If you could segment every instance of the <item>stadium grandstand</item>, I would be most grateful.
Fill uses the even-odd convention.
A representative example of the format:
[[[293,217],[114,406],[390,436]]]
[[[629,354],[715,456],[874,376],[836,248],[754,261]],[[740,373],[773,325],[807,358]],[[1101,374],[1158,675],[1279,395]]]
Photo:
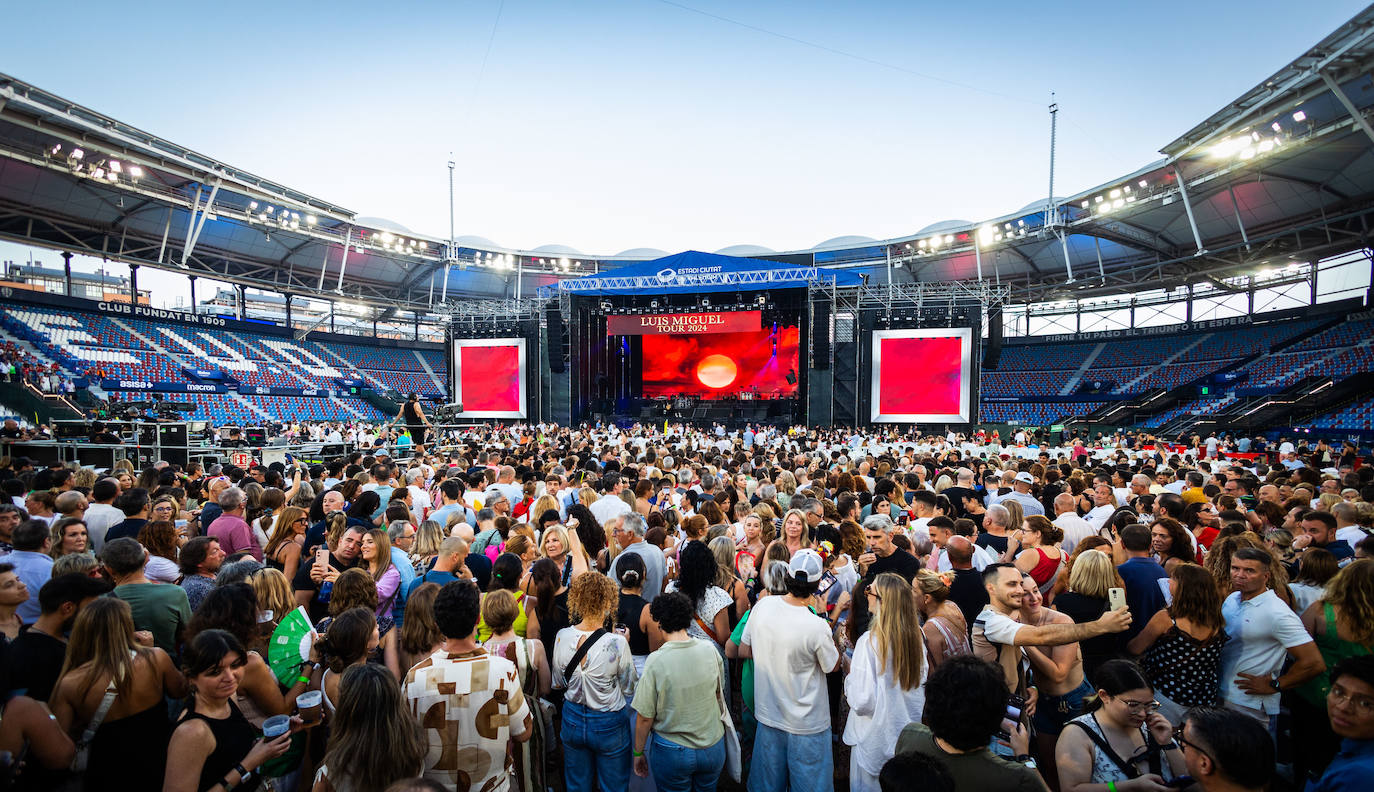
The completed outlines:
[[[1374,215],[1374,81],[1374,11],[1366,10],[1160,150],[1162,157],[1085,191],[1047,198],[996,218],[942,221],[900,238],[838,237],[801,251],[736,246],[717,252],[745,268],[721,289],[748,292],[751,273],[788,268],[804,280],[802,380],[793,417],[815,424],[864,424],[880,412],[864,395],[873,364],[863,346],[872,331],[946,324],[958,314],[979,332],[971,423],[1084,429],[1135,428],[1171,436],[1206,431],[1329,431],[1374,438],[1374,346],[1369,231]],[[5,264],[0,339],[9,359],[48,381],[6,384],[3,412],[27,420],[83,414],[94,403],[156,393],[194,405],[187,418],[219,424],[386,420],[399,394],[415,393],[436,404],[457,398],[452,339],[520,336],[530,345],[526,418],[565,423],[596,417],[648,415],[618,396],[602,410],[593,391],[601,373],[570,375],[580,356],[575,283],[590,278],[640,295],[622,303],[593,305],[604,313],[648,313],[660,299],[641,271],[667,256],[654,248],[590,255],[559,245],[514,250],[475,236],[433,237],[357,213],[202,154],[13,77],[0,75],[0,238],[51,252],[47,263]],[[155,308],[137,276],[146,267],[188,276],[192,299],[176,309]],[[74,255],[127,264],[127,278],[73,271]],[[705,311],[703,295],[674,297],[663,291],[665,306]],[[196,298],[196,280],[223,285]]]

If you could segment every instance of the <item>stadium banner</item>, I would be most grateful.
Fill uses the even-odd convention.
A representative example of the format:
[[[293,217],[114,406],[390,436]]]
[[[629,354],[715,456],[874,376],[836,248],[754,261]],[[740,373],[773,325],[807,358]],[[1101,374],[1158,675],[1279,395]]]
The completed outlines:
[[[241,384],[234,388],[240,395],[264,395],[285,396],[330,397],[337,395],[335,391],[328,389],[294,388],[258,386],[246,386]]]
[[[222,371],[214,369],[203,369],[183,368],[182,373],[187,376],[197,380],[206,381],[227,381],[235,379],[226,374]]]
[[[98,386],[104,391],[134,391],[190,393],[224,393],[228,391],[227,387],[221,384],[203,383],[168,382],[132,379],[103,379]],[[75,387],[80,388],[88,387],[90,381],[86,378],[79,378],[74,381]]]
[[[723,333],[756,331],[761,328],[762,312],[757,310],[711,313],[694,313],[635,315],[607,315],[607,335],[641,335]]]

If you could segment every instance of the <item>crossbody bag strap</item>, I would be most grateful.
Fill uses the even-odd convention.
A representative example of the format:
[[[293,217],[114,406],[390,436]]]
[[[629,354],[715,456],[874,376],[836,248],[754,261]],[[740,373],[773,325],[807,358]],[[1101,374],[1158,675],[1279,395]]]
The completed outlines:
[[[90,744],[117,696],[117,689],[112,675],[101,702],[88,725],[83,732],[81,740],[83,744]]]
[[[565,684],[570,683],[573,672],[576,667],[600,638],[607,634],[606,630],[598,628],[577,648],[568,664],[565,668]]]
[[[718,637],[714,630],[703,621],[700,616],[694,613],[693,617],[698,627],[714,642],[719,643]]]
[[[1068,725],[1078,726],[1091,740],[1099,750],[1103,751],[1113,764],[1130,779],[1134,779],[1140,776],[1139,771],[1117,753],[1104,736],[1081,721],[1070,721]]]

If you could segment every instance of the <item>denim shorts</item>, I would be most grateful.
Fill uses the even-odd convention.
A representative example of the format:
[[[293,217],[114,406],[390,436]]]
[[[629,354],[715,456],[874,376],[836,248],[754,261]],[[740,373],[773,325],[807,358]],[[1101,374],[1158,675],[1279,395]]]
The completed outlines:
[[[1092,686],[1085,680],[1076,688],[1065,694],[1056,696],[1041,694],[1037,700],[1035,713],[1032,720],[1038,734],[1058,735],[1069,721],[1083,714],[1084,699],[1094,693]]]

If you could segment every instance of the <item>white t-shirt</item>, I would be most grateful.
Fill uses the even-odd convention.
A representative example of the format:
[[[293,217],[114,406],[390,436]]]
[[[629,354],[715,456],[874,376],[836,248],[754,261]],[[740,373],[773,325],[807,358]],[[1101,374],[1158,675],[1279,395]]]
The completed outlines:
[[[1110,505],[1104,505],[1095,507],[1086,514],[1083,519],[1096,531],[1100,531],[1115,512],[1117,507]]]
[[[1071,555],[1077,543],[1097,534],[1098,529],[1072,511],[1056,516],[1052,522],[1065,533],[1061,545],[1063,552]]]
[[[783,596],[762,598],[754,607],[741,637],[741,644],[752,647],[754,663],[755,715],[760,723],[792,734],[805,735],[823,733],[831,727],[825,674],[835,667],[839,657],[826,621],[806,608],[789,604]]]
[[[1223,648],[1221,658],[1222,697],[1225,701],[1273,714],[1278,713],[1280,694],[1252,695],[1241,690],[1234,684],[1239,672],[1271,677],[1281,671],[1288,649],[1312,642],[1313,638],[1306,632],[1299,616],[1284,603],[1273,590],[1267,590],[1249,600],[1242,600],[1239,592],[1233,592],[1223,603],[1223,616],[1229,639]]]
[[[608,521],[630,512],[631,508],[617,495],[604,494],[588,508],[599,523],[604,526]]]

